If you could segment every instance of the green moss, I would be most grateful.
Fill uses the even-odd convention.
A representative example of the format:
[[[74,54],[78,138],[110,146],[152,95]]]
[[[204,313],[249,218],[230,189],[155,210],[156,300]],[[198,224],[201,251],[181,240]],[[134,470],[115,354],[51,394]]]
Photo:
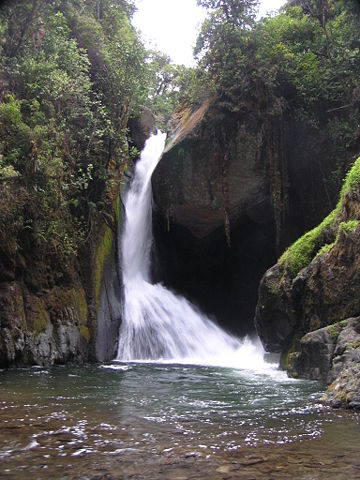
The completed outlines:
[[[88,307],[84,290],[82,289],[78,289],[74,291],[74,292],[76,300],[76,304],[78,311],[81,324],[87,324],[88,314]]]
[[[340,330],[335,325],[331,325],[327,328],[333,342],[336,343],[339,335],[340,334]]]
[[[337,241],[341,232],[352,232],[358,227],[358,220],[354,219],[339,224],[337,231],[333,231],[335,238],[335,242],[324,244],[325,234],[334,230],[335,222],[343,207],[344,201],[346,196],[359,190],[360,180],[360,157],[359,157],[345,178],[337,205],[335,209],[316,227],[301,237],[285,251],[279,260],[280,265],[287,269],[294,278],[301,269],[307,266],[315,256],[328,252],[333,248]]]
[[[280,265],[288,269],[292,276],[295,277],[301,269],[308,265],[322,246],[322,238],[325,232],[332,229],[340,209],[339,204],[319,225],[301,237],[284,252],[279,261]]]
[[[107,259],[108,259],[112,251],[114,239],[114,234],[112,230],[106,225],[104,224],[102,233],[100,236],[101,240],[98,245],[96,252],[95,259],[95,288],[96,304],[98,308],[98,304],[99,306],[100,295],[104,271]],[[118,196],[116,203],[115,212],[116,210],[117,221],[120,222],[121,210],[120,202],[120,198]]]
[[[340,196],[340,202],[342,203],[346,195],[356,192],[359,188],[360,182],[360,156],[355,162],[350,170],[346,176],[343,185]]]
[[[328,326],[327,329],[333,342],[336,343],[339,336],[344,327],[347,325],[347,320],[344,320],[340,322],[337,322]]]
[[[56,304],[63,310],[69,307],[75,309],[81,324],[86,324],[88,315],[88,308],[85,294],[84,289],[80,288],[73,288],[69,289],[57,289],[56,294]]]
[[[105,265],[107,259],[111,253],[114,239],[114,235],[112,231],[108,226],[104,226],[102,238],[99,244],[96,252],[95,261],[95,282],[96,304],[98,305],[100,297],[100,293],[103,276]]]
[[[266,285],[268,289],[272,295],[277,296],[280,292],[280,283],[274,279],[273,279],[266,281]]]
[[[358,226],[359,222],[358,220],[351,220],[344,222],[346,221],[340,222],[340,223],[338,227],[338,232],[345,232],[350,233],[355,231]]]
[[[49,312],[47,310],[45,304],[41,304],[41,306],[39,302],[37,312],[32,315],[33,329],[33,331],[37,334],[39,334],[45,331],[48,323],[50,320]]]
[[[317,257],[324,254],[329,252],[336,244],[336,241],[333,242],[328,244],[323,245],[318,252],[316,256]]]
[[[84,325],[81,325],[79,329],[80,334],[84,337],[87,343],[89,343],[90,339],[90,335],[88,327]]]

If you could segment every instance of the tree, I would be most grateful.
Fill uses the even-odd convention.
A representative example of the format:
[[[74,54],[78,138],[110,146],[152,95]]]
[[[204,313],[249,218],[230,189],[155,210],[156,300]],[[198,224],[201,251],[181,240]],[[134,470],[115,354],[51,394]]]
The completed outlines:
[[[225,23],[242,28],[252,24],[255,16],[255,9],[259,3],[258,0],[197,0],[197,4],[207,9],[213,14],[217,11],[218,18],[223,20]]]
[[[0,188],[4,199],[8,199],[12,207],[0,206],[0,223],[4,226],[11,223],[12,228],[1,228],[0,252],[19,249],[40,248],[42,256],[57,257],[76,253],[93,232],[93,223],[100,223],[111,211],[111,193],[114,175],[120,176],[128,158],[127,143],[127,122],[130,115],[136,115],[144,105],[149,87],[149,68],[145,61],[147,53],[130,21],[134,8],[134,2],[126,0],[16,0],[5,3],[0,10],[1,53],[0,62],[0,79],[4,93],[0,98]]]
[[[203,24],[195,46],[194,52],[196,57],[199,61],[200,68],[207,73],[208,80],[212,85],[214,89],[223,92],[227,92],[230,96],[235,82],[237,86],[243,83],[243,60],[244,54],[248,46],[249,36],[251,29],[254,25],[254,17],[257,0],[198,0],[198,4],[208,9],[209,13],[208,17]]]

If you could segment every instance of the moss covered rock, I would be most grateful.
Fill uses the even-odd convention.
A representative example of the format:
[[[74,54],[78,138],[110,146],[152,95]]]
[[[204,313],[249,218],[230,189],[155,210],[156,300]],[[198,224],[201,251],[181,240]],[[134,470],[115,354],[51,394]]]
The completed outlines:
[[[87,306],[84,291],[80,285],[72,287],[56,287],[40,295],[33,293],[24,285],[15,282],[2,286],[0,298],[0,366],[36,364],[45,365],[70,361],[83,362],[88,359],[88,347]]]
[[[346,320],[360,315],[360,231],[358,226],[360,218],[360,159],[357,159],[344,182],[337,207],[320,225],[304,235],[286,250],[279,260],[277,265],[268,271],[261,281],[255,321],[258,333],[268,351],[283,351],[283,357],[292,360],[283,363],[290,375],[320,380],[325,383],[330,383],[336,380],[344,368],[338,366],[351,362],[356,363],[358,356],[350,346],[358,341],[357,331],[353,323]],[[341,385],[345,381],[342,373]],[[344,356],[345,351],[350,353]]]

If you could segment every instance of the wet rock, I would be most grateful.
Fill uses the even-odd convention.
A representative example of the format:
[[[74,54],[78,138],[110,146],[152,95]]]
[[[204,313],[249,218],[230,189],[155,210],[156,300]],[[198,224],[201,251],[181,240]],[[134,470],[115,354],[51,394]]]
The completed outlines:
[[[344,320],[309,333],[302,337],[297,351],[288,353],[286,364],[288,374],[296,378],[305,378],[319,381],[329,386],[322,399],[326,403],[334,407],[340,407],[360,410],[360,317]]]
[[[170,132],[165,151],[152,177],[153,191],[156,208],[154,219],[154,230],[157,264],[156,279],[185,296],[209,316],[218,319],[224,327],[241,336],[254,332],[253,315],[259,281],[264,271],[276,259],[274,218],[267,166],[260,154],[265,142],[265,134],[259,122],[259,113],[249,104],[239,107],[242,111],[227,117],[217,103],[210,98],[193,109],[185,107],[174,115],[170,127]]]
[[[299,377],[319,381],[326,384],[331,367],[331,363],[335,347],[334,342],[327,327],[315,331],[307,334],[301,338],[300,345],[300,352],[292,354],[290,353],[287,366],[289,374],[294,377]]]
[[[321,169],[332,169],[330,160],[325,164],[323,157],[327,142],[308,126],[282,112],[281,120],[273,110],[269,121],[267,97],[259,94],[255,100],[241,96],[235,106],[221,98],[206,99],[192,108],[185,106],[175,112],[169,126],[169,137],[165,151],[152,177],[153,191],[156,208],[154,220],[158,265],[157,280],[178,291],[200,306],[206,314],[220,319],[224,326],[240,336],[253,332],[253,315],[256,303],[256,292],[262,275],[275,261],[277,253],[300,233],[315,224],[328,209],[329,191],[323,192],[323,179],[328,174]],[[277,289],[276,273],[272,272],[269,284],[265,281],[260,288],[265,293],[259,300],[256,323],[260,334],[267,350],[280,352],[291,346],[294,334],[298,329],[298,320],[293,304],[292,278],[284,279],[285,290],[277,300],[270,289]],[[334,314],[332,322],[344,317],[338,315],[339,309]],[[304,327],[297,338],[310,330]],[[220,304],[228,311],[224,313],[216,303]],[[333,279],[334,291],[339,288]],[[299,291],[304,286],[298,283]],[[268,315],[267,304],[271,307]]]
[[[139,117],[129,120],[128,127],[130,130],[131,141],[134,146],[140,151],[144,148],[145,142],[150,136],[152,134],[156,132],[155,118],[152,112],[147,108],[145,108]]]
[[[352,364],[344,368],[339,375],[329,387],[323,397],[322,396],[323,401],[336,408],[342,407],[343,408],[348,408],[356,410],[360,410],[360,366],[358,362],[357,364]]]
[[[245,216],[261,224],[273,221],[273,216],[267,171],[263,164],[259,161],[259,146],[263,141],[261,128],[255,130],[245,123],[256,125],[255,113],[250,111],[248,117],[243,118],[239,126],[235,120],[227,135],[231,137],[227,143],[221,146],[222,139],[218,131],[222,121],[222,113],[216,109],[210,100],[206,100],[194,111],[188,108],[183,109],[173,121],[168,142],[164,153],[153,175],[153,188],[155,201],[163,216],[176,224],[186,228],[197,238],[203,238],[224,225],[224,206],[231,223],[235,223]]]
[[[282,365],[291,376],[318,380],[330,386],[325,398],[330,404],[357,408],[358,388],[358,379],[357,367],[360,363],[360,327],[359,323],[360,303],[360,182],[358,182],[360,167],[360,158],[354,164],[345,181],[339,201],[335,210],[325,218],[321,224],[301,237],[282,255],[277,264],[265,274],[260,286],[256,316],[256,325],[261,339],[268,350],[275,351],[282,349]]]
[[[273,352],[280,352],[290,345],[297,324],[297,320],[291,307],[291,284],[290,279],[284,277],[284,273],[279,265],[275,265],[264,274],[259,287],[259,294],[255,317],[255,327],[266,351]]]
[[[28,291],[22,284],[15,282],[2,286],[0,297],[0,366],[36,364],[41,365],[48,365],[56,363],[64,363],[68,361],[83,362],[88,359],[88,349],[87,308],[84,293],[79,289],[54,288],[41,297]]]
[[[338,331],[334,330],[334,326],[329,327],[332,331],[334,336],[336,336],[336,344],[332,361],[332,365],[331,374],[329,378],[329,383],[335,380],[338,375],[348,366],[354,364],[360,364],[360,317],[356,318],[352,318],[339,324]],[[341,329],[339,332],[339,326]]]

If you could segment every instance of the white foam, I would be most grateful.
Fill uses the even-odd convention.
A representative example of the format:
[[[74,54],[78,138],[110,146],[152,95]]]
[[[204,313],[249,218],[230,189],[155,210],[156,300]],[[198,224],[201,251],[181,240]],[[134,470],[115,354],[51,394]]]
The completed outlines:
[[[165,140],[165,135],[160,133],[148,140],[136,167],[134,179],[125,201],[126,218],[122,241],[122,257],[124,292],[124,304],[123,319],[120,330],[117,361],[128,362],[148,362],[216,366],[250,370],[259,372],[275,370],[274,365],[264,362],[264,352],[259,342],[253,342],[247,338],[241,340],[230,335],[224,331],[184,298],[172,292],[160,284],[152,284],[150,278],[150,256],[152,236],[151,176],[160,158]]]

